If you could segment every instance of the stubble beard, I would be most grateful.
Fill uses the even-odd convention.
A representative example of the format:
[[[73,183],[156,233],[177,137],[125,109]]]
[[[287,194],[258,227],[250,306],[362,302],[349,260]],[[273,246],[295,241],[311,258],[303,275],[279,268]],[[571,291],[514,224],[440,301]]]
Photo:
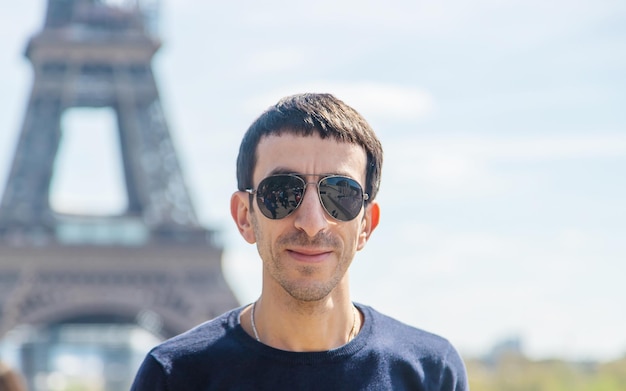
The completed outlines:
[[[346,273],[350,260],[346,259],[341,242],[334,236],[327,232],[321,232],[311,239],[304,231],[298,230],[279,236],[274,243],[268,243],[264,238],[262,231],[259,227],[257,219],[253,216],[252,223],[257,243],[257,249],[263,261],[263,267],[271,277],[294,299],[303,302],[312,302],[319,301],[325,298],[335,289]],[[290,261],[280,258],[285,248],[294,247],[322,247],[326,249],[333,249],[334,253],[340,258],[329,279],[318,281],[302,281],[308,278],[314,278],[319,271],[319,267],[312,265],[301,265],[297,267],[298,278],[289,277],[289,269],[285,263]]]

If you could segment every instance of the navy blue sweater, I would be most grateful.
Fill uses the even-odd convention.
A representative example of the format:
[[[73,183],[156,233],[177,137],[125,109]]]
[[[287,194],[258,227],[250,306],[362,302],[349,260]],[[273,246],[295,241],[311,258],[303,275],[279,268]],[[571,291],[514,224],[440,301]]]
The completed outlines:
[[[447,340],[433,334],[411,327],[380,313],[369,307],[356,304],[364,316],[363,327],[358,335],[346,345],[329,351],[319,352],[292,352],[279,350],[260,343],[248,335],[239,324],[239,315],[243,307],[230,311],[187,332],[162,343],[148,354],[137,374],[131,391],[226,390],[408,390],[431,391],[469,391],[463,360]]]

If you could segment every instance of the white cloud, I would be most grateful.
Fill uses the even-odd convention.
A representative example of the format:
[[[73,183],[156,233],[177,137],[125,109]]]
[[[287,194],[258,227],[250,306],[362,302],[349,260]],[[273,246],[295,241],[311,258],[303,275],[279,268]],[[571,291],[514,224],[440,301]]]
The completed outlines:
[[[360,81],[354,82],[310,81],[280,88],[269,93],[257,96],[250,100],[248,107],[256,112],[260,112],[283,97],[291,94],[303,92],[328,92],[333,94],[361,113],[366,119],[377,118],[396,120],[414,121],[422,118],[432,113],[434,109],[434,99],[428,91],[422,89],[372,81]]]
[[[409,139],[404,138],[392,140],[385,147],[418,157],[434,159],[443,156],[454,156],[458,159],[462,157],[485,160],[499,159],[518,160],[595,158],[626,156],[626,134],[615,133],[601,133],[593,135],[575,135],[502,138],[485,138],[457,136],[448,136],[425,138],[416,137]]]
[[[409,138],[405,136],[387,140],[385,144],[386,158],[386,181],[400,182],[409,179],[413,180],[422,193],[466,198],[470,196],[489,194],[506,190],[514,179],[519,184],[523,181],[533,179],[525,178],[519,173],[515,178],[503,177],[497,171],[498,165],[503,162],[527,162],[563,159],[602,158],[626,157],[626,135],[614,133],[608,133],[591,136],[571,136],[521,137],[505,139],[456,136],[424,137],[418,134]]]
[[[452,155],[441,154],[428,156],[421,158],[406,156],[405,157],[413,160],[413,164],[406,165],[404,169],[395,168],[391,174],[393,178],[403,177],[408,177],[413,178],[426,185],[425,187],[432,189],[438,192],[445,191],[453,191],[461,188],[465,188],[464,197],[469,195],[468,191],[470,188],[477,189],[485,189],[490,188],[489,183],[495,179],[482,160],[470,157],[460,155],[456,156]]]

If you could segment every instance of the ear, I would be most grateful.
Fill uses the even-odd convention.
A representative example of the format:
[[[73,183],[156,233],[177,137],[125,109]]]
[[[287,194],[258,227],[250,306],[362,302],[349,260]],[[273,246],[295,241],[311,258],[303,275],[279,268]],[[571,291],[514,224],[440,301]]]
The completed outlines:
[[[256,240],[250,214],[249,203],[249,194],[242,191],[236,191],[231,197],[230,210],[231,208],[231,215],[242,237],[250,244],[254,244]]]
[[[365,245],[369,239],[370,236],[379,223],[380,215],[380,208],[378,202],[373,201],[366,207],[364,216],[362,222],[362,231],[360,232],[357,246],[357,250],[361,250]]]

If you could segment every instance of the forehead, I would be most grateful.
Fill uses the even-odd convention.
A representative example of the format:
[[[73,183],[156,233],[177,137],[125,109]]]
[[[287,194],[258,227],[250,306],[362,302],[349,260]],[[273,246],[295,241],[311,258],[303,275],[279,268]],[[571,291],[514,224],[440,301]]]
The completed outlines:
[[[278,172],[289,172],[309,174],[340,174],[352,177],[364,185],[367,158],[365,151],[362,147],[356,144],[341,142],[333,138],[322,139],[319,135],[303,136],[287,133],[280,135],[271,135],[263,137],[258,144],[256,152],[257,157],[253,177],[255,184],[264,178]]]

